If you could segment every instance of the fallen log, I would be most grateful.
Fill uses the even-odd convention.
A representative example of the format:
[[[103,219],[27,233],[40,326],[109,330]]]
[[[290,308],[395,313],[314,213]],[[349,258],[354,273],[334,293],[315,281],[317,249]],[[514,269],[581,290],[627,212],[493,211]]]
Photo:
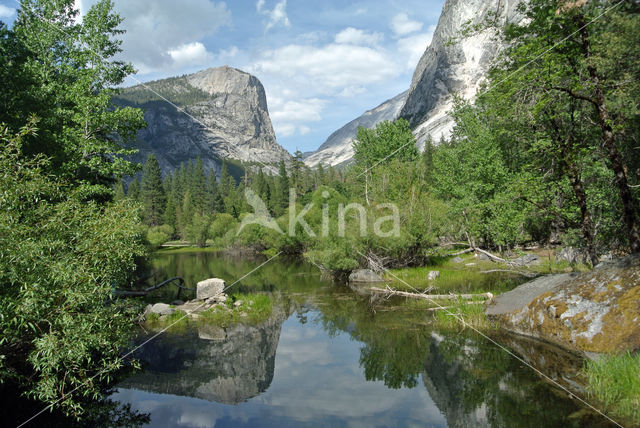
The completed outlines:
[[[370,290],[374,292],[387,294],[387,295],[391,296],[395,295],[405,297],[418,299],[435,300],[457,300],[455,299],[469,300],[477,298],[493,299],[494,295],[490,292],[477,294],[434,294],[414,293],[399,291],[391,289],[384,289],[376,287],[371,287]]]

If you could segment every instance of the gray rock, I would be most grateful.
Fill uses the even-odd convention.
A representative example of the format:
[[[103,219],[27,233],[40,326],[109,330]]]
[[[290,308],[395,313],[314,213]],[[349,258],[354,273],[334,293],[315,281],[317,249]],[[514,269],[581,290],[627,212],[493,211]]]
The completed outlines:
[[[453,263],[462,263],[464,261],[461,257],[457,256],[451,259],[452,264]]]
[[[178,306],[183,305],[184,303],[184,301],[180,300],[173,300],[175,301],[171,302],[171,305]]]
[[[430,280],[434,280],[440,277],[440,272],[438,271],[430,271],[427,276],[427,279]]]
[[[492,35],[492,30],[487,30],[465,37],[459,36],[465,24],[482,25],[493,14],[491,20],[502,25],[507,21],[519,22],[521,18],[516,11],[518,1],[505,2],[482,0],[446,0],[430,44],[422,56],[414,73],[409,93],[399,116],[409,121],[420,147],[429,137],[437,144],[442,137],[448,138],[453,128],[453,120],[448,113],[452,108],[453,93],[468,99],[474,97],[492,62],[503,47],[502,42]]]
[[[640,255],[631,255],[619,260],[609,262],[598,268],[578,274],[554,275],[536,279],[496,298],[486,311],[487,315],[496,318],[504,328],[525,335],[533,337],[584,353],[610,353],[640,350],[640,325],[638,313],[638,304],[640,293]]]
[[[541,262],[540,258],[537,255],[533,254],[527,254],[523,256],[518,258],[511,261],[514,265],[523,267],[539,265]]]
[[[144,108],[144,116],[148,126],[137,134],[136,148],[140,151],[132,157],[134,161],[143,162],[149,154],[155,154],[164,174],[177,169],[182,161],[198,157],[202,159],[205,168],[215,170],[219,174],[221,167],[221,159],[228,158],[245,161],[274,164],[282,159],[286,161],[292,156],[277,143],[268,111],[264,87],[256,77],[235,68],[225,66],[201,71],[194,74],[151,82],[125,89],[114,101],[120,104]],[[188,115],[149,93],[148,87],[162,94],[185,110]],[[142,104],[136,104],[140,99],[149,101]]]
[[[233,303],[234,307],[238,307],[242,305],[243,303],[243,301],[242,300],[238,300]]]
[[[372,270],[368,269],[359,269],[352,272],[349,276],[349,282],[366,283],[383,282],[382,278]]]
[[[545,293],[556,290],[561,284],[576,274],[561,274],[559,275],[549,275],[537,278],[520,286],[515,289],[500,295],[494,298],[486,311],[486,315],[496,315],[507,314],[526,306],[536,298]]]
[[[160,315],[169,315],[176,311],[175,310],[175,309],[170,307],[170,305],[163,303],[158,303],[154,304],[149,308],[149,312],[152,313]]]
[[[572,264],[576,263],[579,259],[583,257],[583,256],[578,250],[573,247],[565,247],[560,250],[556,256],[556,259],[562,261],[566,261]]]
[[[202,300],[213,298],[220,296],[223,292],[225,287],[225,281],[221,279],[217,278],[210,278],[197,283],[197,288],[196,292],[197,296],[197,299]]]
[[[490,261],[491,259],[486,254],[479,252],[475,254],[476,259],[479,261]]]

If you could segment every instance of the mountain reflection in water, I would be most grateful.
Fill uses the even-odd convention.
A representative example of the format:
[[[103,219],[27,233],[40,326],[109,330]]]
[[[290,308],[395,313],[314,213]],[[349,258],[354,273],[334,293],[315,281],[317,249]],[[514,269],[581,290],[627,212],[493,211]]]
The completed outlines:
[[[430,315],[416,310],[389,309],[390,302],[371,304],[368,299],[321,280],[312,267],[280,261],[241,285],[247,291],[277,291],[279,304],[272,318],[256,326],[239,325],[225,329],[209,326],[163,335],[143,347],[137,356],[143,363],[143,371],[122,382],[113,398],[131,404],[134,409],[151,414],[150,426],[445,426],[460,427],[483,426],[607,426],[602,420],[580,406],[564,392],[544,381],[529,368],[476,334],[468,331],[437,331],[430,322]],[[511,348],[525,349],[563,382],[571,382],[581,362],[531,343],[509,338]],[[209,253],[189,263],[190,254],[163,255],[183,260],[162,260],[161,266],[181,266],[197,278],[220,276],[223,264],[229,279],[238,273],[231,272],[233,260]],[[181,275],[180,268],[160,273],[164,275]],[[241,269],[248,272],[247,260],[242,260]],[[564,364],[562,371],[553,371],[557,364]]]

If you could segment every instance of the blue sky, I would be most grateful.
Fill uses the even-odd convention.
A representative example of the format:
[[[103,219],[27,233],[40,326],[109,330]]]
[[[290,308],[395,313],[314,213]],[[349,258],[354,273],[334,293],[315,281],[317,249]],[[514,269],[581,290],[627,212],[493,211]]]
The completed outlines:
[[[323,0],[236,0],[227,2],[206,0],[115,0],[115,9],[124,17],[123,58],[132,62],[138,71],[136,78],[143,81],[183,74],[226,64],[249,72],[257,76],[265,86],[270,113],[278,142],[291,152],[315,150],[331,133],[367,110],[409,88],[413,71],[435,28],[444,0],[380,0],[358,1]],[[18,0],[0,0],[0,19],[9,23],[14,21]],[[80,11],[85,11],[97,0],[75,0]],[[126,86],[134,85],[135,81],[127,79]]]

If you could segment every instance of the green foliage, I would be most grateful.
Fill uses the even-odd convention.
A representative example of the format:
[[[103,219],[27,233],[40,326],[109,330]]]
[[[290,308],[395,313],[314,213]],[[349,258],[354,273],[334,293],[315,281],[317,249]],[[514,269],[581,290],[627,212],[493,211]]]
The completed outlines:
[[[267,294],[234,294],[227,301],[226,307],[215,307],[200,314],[199,323],[217,325],[223,327],[227,327],[239,323],[253,325],[263,322],[269,318],[273,312],[273,298]],[[240,306],[235,306],[235,302],[240,302]]]
[[[197,246],[204,247],[206,243],[208,229],[211,222],[209,216],[200,214],[198,211],[193,216],[192,220],[189,224],[185,226],[185,236],[188,241],[197,245]]]
[[[111,60],[120,50],[120,42],[114,38],[122,32],[118,28],[122,19],[112,11],[112,1],[103,0],[92,6],[79,21],[72,0],[26,0],[21,2],[21,6],[11,31],[3,31],[0,43],[9,60],[2,62],[2,72],[6,77],[0,96],[0,118],[14,131],[24,124],[30,115],[36,115],[40,119],[38,136],[24,137],[22,153],[26,157],[41,153],[50,158],[49,171],[55,175],[73,183],[77,197],[86,200],[108,201],[113,197],[112,185],[118,177],[135,172],[136,166],[122,158],[133,153],[121,143],[133,139],[144,123],[142,111],[128,107],[120,108],[112,105],[111,99],[117,92],[116,88],[133,69],[130,64]]]
[[[635,424],[640,424],[640,355],[628,353],[617,355],[604,356],[596,360],[586,360],[584,370],[588,384],[588,392],[617,415],[630,419]]]
[[[156,156],[152,154],[148,156],[144,167],[141,185],[141,199],[144,207],[145,221],[149,226],[155,226],[162,224],[163,216],[167,203],[167,199],[163,185],[161,172]]]
[[[163,225],[150,227],[146,234],[147,239],[152,246],[158,247],[170,240],[174,233],[174,230],[172,226],[165,224]]]
[[[48,174],[49,162],[40,156],[27,160],[23,160],[22,143],[28,137],[33,139],[34,133],[32,126],[12,137],[5,128],[1,132],[2,147],[0,154],[0,300],[3,310],[0,320],[0,379],[24,386],[29,396],[50,404],[59,399],[64,412],[79,417],[84,413],[83,398],[99,396],[102,387],[124,364],[118,357],[121,350],[128,346],[136,311],[124,301],[112,301],[112,288],[127,286],[131,281],[137,258],[145,255],[139,223],[139,206],[127,200],[101,206],[93,202],[81,202],[74,198],[66,185]],[[74,395],[64,394],[78,387]]]
[[[381,161],[389,159],[398,159],[402,161],[413,161],[418,157],[418,153],[414,137],[407,121],[403,119],[400,119],[392,122],[384,121],[378,124],[375,129],[369,129],[361,127],[358,128],[356,140],[353,145],[354,151],[354,159],[355,163],[363,168],[368,168]]]

